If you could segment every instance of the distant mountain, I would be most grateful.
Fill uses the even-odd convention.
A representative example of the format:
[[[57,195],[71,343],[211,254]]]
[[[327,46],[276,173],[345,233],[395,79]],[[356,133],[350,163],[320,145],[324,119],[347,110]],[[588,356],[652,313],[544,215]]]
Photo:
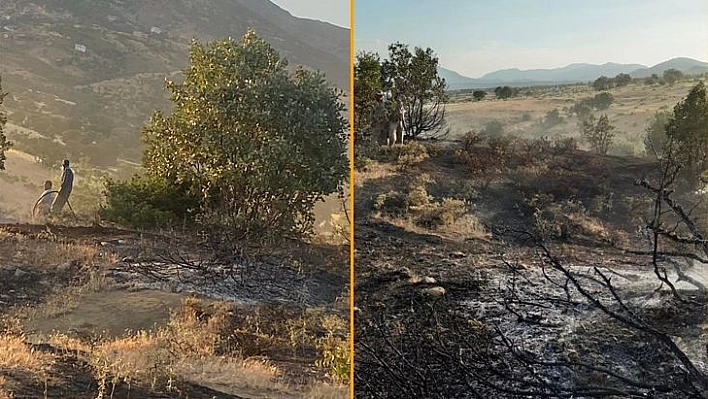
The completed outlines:
[[[444,78],[447,84],[448,89],[452,90],[463,89],[473,87],[477,87],[478,79],[473,79],[462,75],[456,72],[442,67],[438,67],[438,73],[440,77]]]
[[[689,58],[681,57],[680,58],[676,58],[663,62],[649,68],[639,69],[629,74],[634,78],[641,78],[648,77],[654,74],[661,76],[665,70],[672,69],[676,69],[686,74],[699,74],[708,72],[708,63]]]
[[[9,92],[5,105],[9,114],[8,132],[17,149],[53,161],[68,156],[75,158],[88,155],[95,162],[114,165],[118,157],[139,161],[141,153],[139,137],[141,127],[156,109],[170,110],[169,94],[163,90],[164,78],[169,77],[179,81],[182,69],[187,65],[189,43],[194,38],[201,42],[228,37],[239,38],[250,26],[288,60],[291,68],[299,66],[322,71],[329,82],[348,92],[349,87],[349,30],[320,21],[295,17],[268,0],[101,0],[0,0],[0,70],[4,91]]]
[[[628,64],[606,63],[601,65],[582,63],[576,63],[560,68],[546,69],[520,70],[515,68],[496,71],[488,73],[477,79],[466,77],[456,72],[440,67],[439,74],[447,80],[449,90],[480,88],[489,88],[502,85],[517,86],[530,86],[552,84],[586,82],[593,81],[601,76],[613,77],[621,73],[626,73],[638,78],[649,76],[654,73],[661,75],[666,69],[675,68],[686,74],[698,74],[708,72],[708,63],[688,58],[675,58],[650,67],[639,64]]]
[[[479,79],[483,81],[516,82],[520,81],[535,82],[578,82],[594,80],[602,75],[609,76],[615,76],[621,73],[629,73],[641,68],[646,68],[646,66],[635,64],[619,64],[610,62],[601,65],[585,64],[572,64],[562,68],[526,70],[510,69],[498,71],[486,74]]]

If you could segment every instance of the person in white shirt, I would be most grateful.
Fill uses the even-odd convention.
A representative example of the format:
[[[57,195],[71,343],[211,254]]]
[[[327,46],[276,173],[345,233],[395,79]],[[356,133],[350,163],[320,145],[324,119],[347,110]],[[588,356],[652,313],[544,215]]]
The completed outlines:
[[[34,213],[34,217],[45,217],[49,215],[51,208],[53,202],[57,194],[55,190],[52,190],[52,182],[48,180],[45,183],[45,189],[40,196],[35,207]]]

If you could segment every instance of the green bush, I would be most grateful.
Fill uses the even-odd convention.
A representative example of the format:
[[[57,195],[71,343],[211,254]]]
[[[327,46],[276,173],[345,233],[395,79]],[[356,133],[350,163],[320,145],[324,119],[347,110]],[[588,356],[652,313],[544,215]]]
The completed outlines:
[[[305,236],[314,233],[314,205],[331,194],[339,192],[346,183],[349,173],[346,143],[348,124],[343,115],[344,105],[341,91],[329,85],[321,73],[298,68],[293,72],[272,46],[249,30],[240,40],[226,39],[204,44],[192,43],[189,54],[190,64],[184,69],[184,82],[168,81],[166,85],[174,105],[169,115],[156,111],[141,133],[146,148],[142,163],[150,173],[172,181],[180,181],[200,198],[198,222],[210,230],[246,238],[276,238]]]
[[[142,176],[134,176],[130,181],[122,181],[108,180],[105,185],[106,204],[100,208],[99,214],[103,220],[134,228],[144,228],[167,227],[182,223],[193,223],[193,211],[198,208],[199,202],[197,197],[188,193],[183,187],[169,183],[164,179],[151,175]]]

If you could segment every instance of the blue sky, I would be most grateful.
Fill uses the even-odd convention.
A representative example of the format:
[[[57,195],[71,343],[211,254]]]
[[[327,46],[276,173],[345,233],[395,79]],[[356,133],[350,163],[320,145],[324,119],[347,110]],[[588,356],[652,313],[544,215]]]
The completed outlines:
[[[684,56],[708,62],[708,0],[440,0],[355,0],[355,49],[376,51],[385,56],[388,43],[399,41],[413,46],[430,47],[439,55],[441,65],[470,77],[477,78],[488,72],[510,68],[528,69],[561,67],[573,63],[637,63],[651,66],[674,57]]]
[[[343,27],[350,27],[350,0],[270,0],[275,4],[288,11],[294,16],[319,20],[328,22]]]

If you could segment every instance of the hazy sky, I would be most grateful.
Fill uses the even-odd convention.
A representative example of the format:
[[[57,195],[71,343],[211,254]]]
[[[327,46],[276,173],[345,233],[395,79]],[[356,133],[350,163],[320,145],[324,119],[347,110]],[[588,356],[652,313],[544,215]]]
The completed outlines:
[[[637,63],[649,66],[680,56],[708,61],[708,0],[700,0],[447,0],[441,1],[419,0],[355,0],[355,50],[373,50],[386,57],[388,43],[399,41],[413,46],[430,47],[438,54],[442,66],[470,77],[477,78],[488,72],[511,68],[528,69],[561,67],[573,63]]]
[[[275,4],[288,11],[293,15],[299,17],[321,20],[343,27],[350,27],[350,0],[270,0]]]

